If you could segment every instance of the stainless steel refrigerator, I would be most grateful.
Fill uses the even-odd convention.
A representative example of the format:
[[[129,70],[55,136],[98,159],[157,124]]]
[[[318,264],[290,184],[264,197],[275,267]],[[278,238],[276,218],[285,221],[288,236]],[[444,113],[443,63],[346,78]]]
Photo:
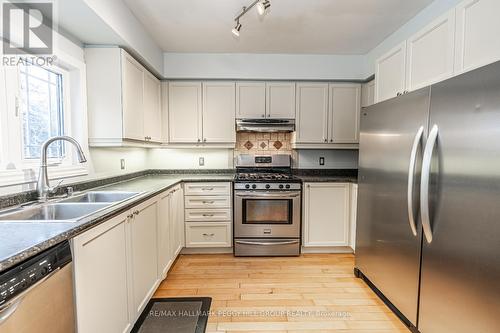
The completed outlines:
[[[419,90],[384,102],[362,110],[360,144],[356,255],[356,270],[389,301],[412,330],[424,333],[491,333],[500,331],[500,63],[496,63]]]

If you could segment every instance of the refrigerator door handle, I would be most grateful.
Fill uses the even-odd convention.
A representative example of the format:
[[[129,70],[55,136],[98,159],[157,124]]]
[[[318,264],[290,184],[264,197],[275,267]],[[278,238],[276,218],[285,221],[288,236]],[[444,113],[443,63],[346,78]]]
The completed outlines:
[[[423,156],[422,168],[421,183],[421,191],[420,195],[421,199],[421,210],[422,224],[425,237],[428,243],[431,243],[433,238],[430,218],[429,207],[429,189],[431,166],[432,158],[435,146],[437,141],[439,129],[437,125],[435,124],[430,132],[425,148]]]
[[[407,201],[408,215],[410,227],[412,232],[414,236],[417,236],[417,230],[413,208],[413,196],[414,188],[413,188],[416,163],[418,149],[421,143],[424,131],[424,127],[422,125],[418,130],[415,136],[410,156],[410,161],[408,175],[408,184]]]

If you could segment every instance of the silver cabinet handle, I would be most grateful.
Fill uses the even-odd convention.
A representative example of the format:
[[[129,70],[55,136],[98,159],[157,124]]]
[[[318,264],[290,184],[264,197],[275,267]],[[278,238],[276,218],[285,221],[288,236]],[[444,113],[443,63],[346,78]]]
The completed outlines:
[[[420,196],[420,207],[424,234],[428,243],[431,243],[433,238],[430,218],[429,207],[429,189],[431,166],[432,158],[435,146],[437,141],[438,135],[439,130],[437,125],[434,125],[429,135],[428,140],[426,144],[423,156],[422,169],[421,181]]]
[[[207,139],[205,138],[204,137],[203,142],[207,142]]]
[[[262,117],[265,118],[267,116],[264,114],[262,114]]]
[[[213,204],[216,202],[214,201],[202,201],[203,204]]]
[[[202,188],[202,191],[212,191],[215,189],[213,188]]]
[[[137,210],[132,213],[135,215],[139,215],[140,212]]]
[[[213,237],[215,234],[214,233],[206,234],[208,233],[204,233],[201,235],[209,237]]]
[[[238,240],[234,242],[238,244],[249,245],[255,245],[266,246],[283,245],[287,245],[296,244],[300,242],[297,240],[290,241],[276,242],[260,242],[244,241],[240,241]]]
[[[324,142],[328,142],[328,138],[327,140],[325,137]]]
[[[213,214],[202,214],[203,217],[212,217],[215,215]]]
[[[415,219],[413,209],[413,191],[414,177],[416,164],[416,160],[418,149],[422,140],[424,129],[422,125],[418,130],[416,135],[415,135],[410,156],[410,161],[408,173],[407,201],[408,215],[410,227],[412,232],[414,236],[417,236],[417,231]]]

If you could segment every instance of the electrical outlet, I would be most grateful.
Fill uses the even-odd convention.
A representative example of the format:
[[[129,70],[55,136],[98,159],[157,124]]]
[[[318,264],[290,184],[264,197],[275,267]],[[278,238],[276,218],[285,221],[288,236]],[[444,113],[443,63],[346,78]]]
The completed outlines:
[[[120,159],[120,164],[121,170],[125,170],[125,159]]]
[[[199,157],[199,166],[204,166],[205,164],[204,157]]]
[[[323,157],[319,157],[319,164],[320,166],[324,166],[325,164],[325,158]]]

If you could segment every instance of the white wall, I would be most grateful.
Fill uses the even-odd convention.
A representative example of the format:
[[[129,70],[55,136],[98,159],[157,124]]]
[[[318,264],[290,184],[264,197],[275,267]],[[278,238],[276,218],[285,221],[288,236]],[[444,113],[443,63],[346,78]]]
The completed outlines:
[[[463,0],[436,0],[425,8],[409,21],[388,37],[376,47],[368,53],[365,57],[366,64],[364,76],[368,77],[374,74],[375,70],[375,61],[381,56],[410,37],[435,19],[454,7],[459,4]]]
[[[267,54],[215,54],[201,53],[197,54],[171,53],[164,53],[164,77],[171,79],[263,79],[317,80],[366,79],[364,68],[365,56],[315,55]]]
[[[120,0],[83,0],[102,20],[113,29],[115,33],[121,37],[125,43],[124,47],[137,57],[142,58],[149,69],[160,75],[163,73],[163,51],[156,43],[143,26],[126,5]]]
[[[297,158],[294,168],[311,169],[358,169],[358,150],[297,150]],[[325,165],[320,167],[319,163],[319,157],[325,157]]]
[[[212,149],[153,149],[149,150],[148,163],[148,169],[232,169],[234,164],[233,161],[233,149]],[[205,166],[199,166],[199,157],[204,157]]]

